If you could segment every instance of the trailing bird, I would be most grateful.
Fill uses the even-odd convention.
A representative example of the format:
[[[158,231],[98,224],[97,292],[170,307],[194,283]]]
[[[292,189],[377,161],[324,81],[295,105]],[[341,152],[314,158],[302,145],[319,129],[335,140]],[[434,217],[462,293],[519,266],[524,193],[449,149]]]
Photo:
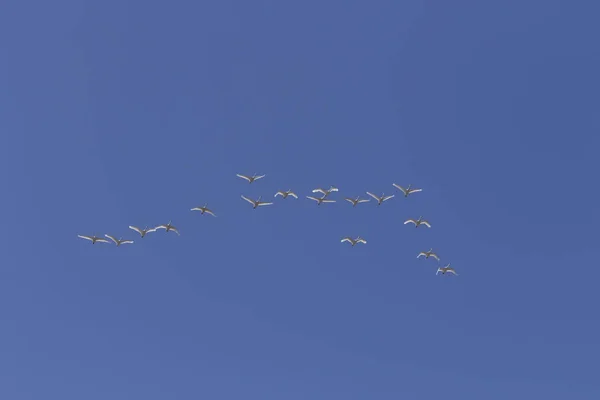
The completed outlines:
[[[425,256],[426,259],[430,257],[434,258],[438,261],[440,261],[440,259],[437,254],[433,252],[432,247],[429,251],[425,252],[420,252],[417,258],[420,258],[421,256]]]
[[[420,225],[424,225],[428,227],[429,228],[431,228],[431,226],[428,221],[422,219],[421,215],[418,220],[410,219],[406,220],[404,223],[405,225],[409,223],[414,223],[416,228]]]
[[[147,233],[156,232],[157,229],[156,228],[152,228],[150,229],[147,227],[143,229],[133,226],[129,226],[129,228],[137,232],[141,235],[142,238],[144,238]]]
[[[241,197],[245,200],[253,205],[253,209],[255,209],[260,206],[265,206],[274,204],[271,202],[264,202],[260,201],[262,196],[259,196],[257,200],[255,201],[242,195]]]
[[[344,242],[350,242],[353,248],[357,243],[361,243],[365,244],[368,242],[360,237],[360,236],[355,239],[349,238],[351,237],[346,237],[341,240],[342,244]]]
[[[213,212],[213,211],[207,208],[207,203],[205,203],[205,205],[201,207],[195,207],[190,210],[193,211],[200,211],[201,213],[201,215],[206,213],[212,215],[213,217],[217,217],[216,216]]]
[[[420,192],[423,190],[421,189],[411,189],[411,185],[409,184],[407,188],[403,188],[403,187],[394,183],[393,182],[393,186],[397,188],[403,192],[404,193],[404,197],[409,197],[407,196],[413,193]]]
[[[116,245],[116,246],[120,246],[122,244],[132,244],[135,242],[132,240],[123,240],[122,238],[118,239],[110,235],[106,234],[104,236],[112,240]]]
[[[310,196],[305,196],[309,199],[313,200],[317,202],[317,205],[321,205],[321,203],[333,203],[337,201],[333,200],[330,200],[326,199],[327,195],[323,195],[322,197],[318,198]]]
[[[379,197],[369,192],[366,192],[368,195],[377,200],[378,204],[378,206],[382,204],[382,202],[383,202],[390,199],[394,197],[396,195],[393,195],[385,196],[383,193],[381,197]]]
[[[360,203],[368,202],[371,200],[367,199],[360,199],[360,197],[355,198],[357,199],[347,198],[345,198],[345,200],[353,204],[353,207]]]
[[[339,191],[338,188],[334,187],[335,186],[330,186],[330,188],[325,190],[326,189],[318,188],[311,191],[314,193],[322,193],[326,198],[331,192],[335,192]]]
[[[286,190],[288,191],[279,191],[273,196],[276,197],[279,195],[281,195],[284,199],[288,197],[289,196],[291,196],[297,199],[298,199],[298,197],[295,193],[290,190]]]
[[[176,235],[180,235],[180,234],[176,228],[172,225],[170,220],[169,223],[164,225],[160,225],[155,228],[156,230],[161,229],[165,229],[166,231],[167,232],[172,231],[176,233],[178,234]]]
[[[89,240],[94,244],[97,242],[105,243],[109,243],[110,242],[100,237],[98,237],[95,235],[91,236],[81,235],[76,235],[80,238],[84,239]]]
[[[448,264],[444,267],[441,267],[437,269],[436,275],[438,275],[440,271],[442,274],[446,274],[448,272],[458,276],[458,275],[455,270],[455,269],[450,267],[450,264]]]
[[[246,180],[250,183],[251,183],[266,176],[267,175],[260,175],[260,176],[255,173],[253,176],[249,176],[238,174],[235,175],[238,177]]]

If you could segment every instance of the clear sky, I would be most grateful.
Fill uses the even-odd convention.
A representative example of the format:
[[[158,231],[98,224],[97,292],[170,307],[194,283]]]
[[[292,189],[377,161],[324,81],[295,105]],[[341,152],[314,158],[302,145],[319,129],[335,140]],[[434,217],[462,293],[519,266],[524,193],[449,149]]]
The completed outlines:
[[[0,398],[13,400],[248,399],[266,400],[375,399],[598,399],[599,319],[598,270],[600,79],[598,4],[581,1],[315,1],[42,1],[4,0],[0,17],[0,147],[2,167],[0,301]],[[272,207],[253,210],[239,195],[272,199],[277,190],[294,189],[302,198],[277,199]],[[397,195],[379,208],[372,202],[353,208],[342,197],[364,195],[366,191]],[[338,186],[337,203],[318,206],[305,198],[314,187]],[[182,234],[152,233],[142,240],[127,225],[158,225],[171,220]],[[118,247],[78,240],[77,233],[134,238],[134,245]],[[432,246],[460,275],[435,275],[437,262],[415,257]],[[423,192],[404,199],[391,183],[423,187]],[[422,215],[432,223],[432,229],[404,226],[402,221]],[[365,237],[369,244],[353,247],[339,240],[345,235]],[[251,186],[234,175],[256,173],[268,175]],[[207,202],[218,218],[189,211]]]

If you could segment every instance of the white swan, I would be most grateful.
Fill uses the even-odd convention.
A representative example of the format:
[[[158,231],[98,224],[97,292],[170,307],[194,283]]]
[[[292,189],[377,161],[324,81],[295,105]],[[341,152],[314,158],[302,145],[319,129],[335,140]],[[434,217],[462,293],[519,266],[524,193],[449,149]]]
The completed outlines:
[[[412,189],[410,183],[407,188],[403,188],[403,187],[394,183],[393,182],[393,186],[397,188],[403,192],[404,193],[404,197],[409,197],[407,196],[413,193],[420,192],[423,190],[421,189]]]
[[[345,198],[345,200],[353,204],[353,208],[354,207],[358,204],[371,201],[368,199],[360,199],[360,197],[358,197],[355,199],[349,198]]]
[[[325,190],[326,189],[318,188],[311,191],[314,193],[321,193],[326,197],[332,192],[336,192],[340,190],[334,186],[330,186],[330,188]]]
[[[414,223],[416,228],[420,225],[424,225],[428,227],[429,228],[431,228],[431,226],[429,222],[425,220],[422,219],[420,216],[418,220],[410,219],[406,220],[404,223],[405,225],[409,223]]]
[[[129,226],[129,228],[137,232],[141,235],[142,238],[144,238],[147,233],[156,232],[156,228],[151,228],[150,230],[147,226],[145,229],[141,229],[137,227],[133,226]]]
[[[94,244],[97,242],[105,243],[109,243],[108,241],[100,237],[98,237],[95,235],[91,236],[83,235],[76,235],[80,238],[84,239],[89,240]]]
[[[309,199],[313,200],[317,202],[317,205],[321,205],[321,203],[333,203],[337,202],[334,200],[330,200],[326,199],[327,195],[323,195],[322,197],[318,198],[310,196],[305,196]]]
[[[193,211],[200,211],[201,213],[201,215],[206,213],[212,215],[213,217],[217,217],[216,216],[213,211],[207,208],[207,203],[205,203],[205,205],[201,207],[195,207],[190,210]]]
[[[281,195],[284,199],[288,197],[289,196],[291,196],[297,199],[298,199],[298,197],[295,193],[290,190],[286,190],[288,191],[279,191],[273,196],[276,197],[279,195]]]
[[[116,246],[120,246],[122,244],[132,244],[135,242],[132,240],[123,240],[122,238],[118,239],[110,235],[106,234],[104,236],[112,240],[116,245]]]
[[[355,239],[353,239],[350,237],[346,237],[341,240],[342,244],[344,242],[350,242],[353,248],[357,243],[361,243],[365,244],[368,242],[360,237],[360,236]]]
[[[169,223],[164,225],[160,225],[155,228],[156,230],[161,229],[165,229],[166,231],[167,232],[172,231],[176,233],[178,234],[176,235],[180,235],[180,234],[177,229],[177,228],[172,225],[170,220]]]
[[[259,196],[257,200],[255,201],[242,195],[241,197],[245,200],[253,205],[253,209],[255,209],[260,206],[265,206],[274,204],[271,202],[264,202],[260,201],[262,196]]]
[[[235,175],[238,177],[246,180],[250,183],[251,183],[266,176],[267,175],[260,175],[260,176],[255,173],[253,176],[249,176],[238,174]]]
[[[450,264],[448,264],[444,267],[441,267],[437,269],[436,275],[438,275],[440,271],[442,274],[446,274],[448,272],[458,276],[458,275],[455,270],[455,269],[450,267]]]
[[[382,202],[383,202],[390,199],[394,197],[396,195],[393,195],[385,196],[383,193],[381,197],[379,197],[369,192],[366,192],[368,195],[377,200],[378,204],[378,206],[382,204]]]
[[[437,261],[441,261],[440,260],[439,256],[435,253],[433,252],[432,247],[429,251],[425,252],[420,252],[417,258],[419,258],[422,256],[424,256],[427,260],[427,258],[431,257],[437,260]]]

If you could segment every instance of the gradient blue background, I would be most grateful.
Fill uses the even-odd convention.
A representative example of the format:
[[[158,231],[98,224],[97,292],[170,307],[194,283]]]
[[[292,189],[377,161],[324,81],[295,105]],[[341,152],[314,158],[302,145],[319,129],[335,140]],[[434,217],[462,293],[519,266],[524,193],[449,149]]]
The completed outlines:
[[[13,400],[228,399],[599,399],[599,272],[598,268],[600,80],[598,4],[572,1],[148,1],[71,1],[3,1],[0,19],[0,147],[2,163],[0,305],[0,398]],[[290,188],[305,196],[313,187],[339,186],[338,203],[319,207],[305,198],[278,200],[273,207],[254,210],[239,195],[272,197],[277,190]],[[340,198],[374,192],[397,193],[392,182],[423,187],[425,191],[407,199],[398,196],[378,208],[371,202],[354,209]],[[75,235],[108,233],[137,240],[132,246],[92,245]],[[182,235],[155,233],[142,240],[126,226],[168,223],[171,219]],[[436,261],[414,258],[432,246],[461,276],[435,276]],[[404,219],[421,215],[432,221],[432,230],[402,226]],[[363,235],[369,244],[353,248],[338,241],[345,235]],[[268,177],[250,186],[234,174],[266,173]],[[188,211],[207,200],[218,219]]]

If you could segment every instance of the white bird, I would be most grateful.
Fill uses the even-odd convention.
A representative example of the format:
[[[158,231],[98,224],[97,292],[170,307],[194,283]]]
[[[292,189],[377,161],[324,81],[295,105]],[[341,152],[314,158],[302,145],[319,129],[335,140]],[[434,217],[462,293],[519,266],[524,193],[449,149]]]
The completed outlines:
[[[311,191],[314,193],[322,193],[326,198],[331,192],[335,192],[339,191],[338,188],[334,187],[335,186],[330,186],[330,188],[325,190],[326,189],[318,188]]]
[[[161,229],[165,229],[166,231],[167,232],[172,231],[180,235],[180,234],[177,229],[177,228],[172,225],[170,220],[169,223],[164,225],[160,225],[155,228],[156,230]]]
[[[91,244],[95,244],[97,242],[108,243],[110,242],[100,237],[98,237],[95,235],[91,236],[81,235],[77,235],[78,237],[84,239],[89,240],[93,243]]]
[[[259,196],[257,200],[255,201],[242,195],[241,197],[245,200],[253,205],[253,209],[255,209],[260,206],[265,206],[274,204],[271,202],[264,202],[260,201],[262,196]]]
[[[403,187],[394,183],[393,182],[393,186],[397,188],[403,192],[404,193],[404,197],[409,197],[407,196],[413,193],[420,192],[423,190],[421,189],[412,189],[410,183],[407,188],[403,188]]]
[[[440,261],[440,260],[439,256],[435,253],[433,252],[432,247],[429,251],[425,252],[420,252],[417,258],[419,258],[422,256],[424,256],[427,260],[427,258],[432,257],[438,261]]]
[[[326,199],[327,195],[323,195],[322,197],[318,198],[310,196],[305,196],[309,199],[313,200],[317,202],[317,205],[321,205],[321,203],[333,203],[337,202],[334,200],[330,200]]]
[[[378,204],[378,206],[382,204],[382,202],[383,202],[390,199],[394,197],[396,195],[393,195],[385,196],[383,193],[381,197],[379,197],[369,192],[366,192],[368,195],[377,200]]]
[[[156,232],[156,231],[158,229],[154,228],[149,229],[147,226],[145,229],[141,229],[137,227],[133,226],[129,226],[129,228],[137,232],[141,235],[142,238],[144,238],[147,233]]]
[[[104,236],[112,240],[116,245],[116,246],[120,246],[122,244],[132,244],[135,242],[132,240],[123,240],[122,238],[118,239],[110,235],[106,234]]]
[[[415,224],[416,229],[419,225],[424,225],[428,227],[429,228],[431,228],[431,226],[428,221],[422,219],[420,216],[418,220],[410,219],[406,220],[404,223],[405,225],[409,223],[411,223]]]
[[[298,197],[295,193],[290,190],[286,190],[288,191],[279,191],[273,196],[276,197],[279,195],[281,195],[284,199],[288,197],[289,196],[291,196],[297,199],[298,199]]]
[[[195,207],[190,210],[193,211],[200,211],[201,213],[201,215],[206,213],[216,217],[216,216],[213,211],[207,208],[207,203],[205,203],[205,205],[201,207]]]
[[[440,271],[442,274],[446,274],[448,272],[458,276],[458,275],[454,269],[450,267],[450,264],[447,264],[445,267],[441,267],[437,269],[436,275],[438,275]]]
[[[360,236],[355,239],[349,238],[351,237],[346,237],[341,240],[342,244],[344,242],[350,242],[353,248],[357,243],[361,243],[365,244],[368,242],[360,237]]]
[[[246,180],[250,183],[251,183],[266,176],[267,175],[260,175],[260,176],[255,173],[253,176],[249,176],[238,174],[235,175],[238,177]]]
[[[368,202],[371,200],[367,199],[360,199],[360,197],[355,198],[357,199],[347,198],[345,198],[345,200],[353,204],[353,207],[360,203]]]

